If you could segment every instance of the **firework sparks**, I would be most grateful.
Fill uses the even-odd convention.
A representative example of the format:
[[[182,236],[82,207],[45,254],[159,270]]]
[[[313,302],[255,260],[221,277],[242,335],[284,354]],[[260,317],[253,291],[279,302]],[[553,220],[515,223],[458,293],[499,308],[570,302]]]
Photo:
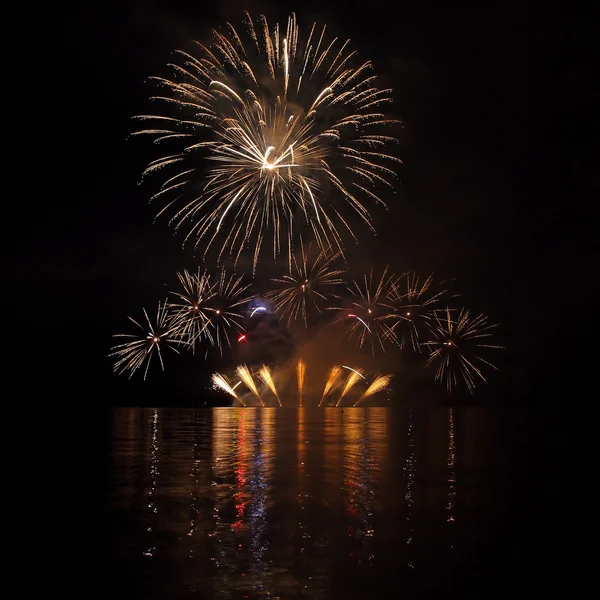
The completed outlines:
[[[392,327],[388,324],[394,317],[393,308],[387,300],[395,277],[388,273],[388,267],[386,267],[379,281],[374,281],[373,269],[365,275],[362,283],[355,281],[347,289],[350,295],[350,307],[335,307],[335,310],[343,311],[336,321],[347,323],[346,336],[351,339],[355,339],[357,346],[362,349],[367,343],[373,354],[378,347],[385,351],[385,345],[388,341],[398,346],[398,339]]]
[[[487,316],[481,315],[473,317],[467,309],[461,308],[454,320],[452,316],[452,310],[447,308],[441,317],[436,311],[430,331],[430,340],[424,343],[430,349],[430,354],[427,360],[427,365],[438,364],[434,380],[446,385],[447,390],[450,394],[460,381],[464,382],[470,393],[473,393],[477,379],[487,382],[478,364],[482,363],[495,369],[494,365],[480,356],[480,352],[490,349],[498,349],[503,347],[486,343],[492,335],[491,330],[497,326],[488,324]]]
[[[308,329],[308,316],[313,312],[322,313],[324,304],[335,298],[340,298],[334,292],[336,287],[343,283],[341,276],[344,270],[332,268],[332,264],[340,257],[340,253],[329,253],[323,250],[312,254],[310,245],[306,253],[303,243],[301,249],[301,256],[299,260],[294,255],[289,274],[272,280],[280,289],[267,293],[267,297],[274,303],[282,317],[287,320],[289,328],[293,321],[301,318]],[[315,253],[316,257],[310,256]]]
[[[202,272],[199,268],[196,274],[191,273],[186,270],[177,274],[181,287],[181,291],[171,292],[178,300],[169,304],[169,308],[174,314],[174,322],[179,336],[187,342],[194,351],[196,342],[200,341],[206,335],[211,315],[208,303],[213,294],[210,277],[207,271]]]
[[[271,30],[264,16],[256,25],[246,13],[246,31],[239,34],[230,24],[223,34],[215,30],[213,42],[209,47],[197,43],[199,55],[177,50],[178,64],[170,64],[173,74],[170,78],[152,77],[160,92],[151,99],[160,107],[156,114],[136,117],[147,126],[133,135],[147,135],[172,149],[149,164],[143,176],[155,172],[164,175],[161,189],[151,198],[165,202],[159,214],[174,204],[180,204],[171,220],[177,228],[184,224],[190,228],[185,240],[194,239],[196,246],[205,241],[205,253],[214,244],[220,245],[219,256],[228,251],[237,258],[247,245],[254,246],[254,268],[267,234],[272,233],[273,255],[278,255],[286,247],[291,262],[292,247],[304,221],[321,247],[336,246],[342,252],[342,229],[354,236],[350,220],[338,203],[323,201],[337,194],[356,217],[374,231],[367,203],[382,204],[379,188],[391,185],[399,160],[386,151],[395,140],[384,112],[391,101],[391,90],[377,88],[370,61],[356,63],[357,53],[349,48],[349,42],[326,41],[325,28],[314,25],[306,41],[301,40],[295,14],[289,17],[286,31],[277,25]],[[203,157],[214,163],[205,171]]]
[[[242,326],[244,315],[242,308],[252,298],[245,294],[251,285],[243,285],[243,275],[237,276],[222,269],[217,282],[211,287],[211,294],[206,306],[206,313],[210,318],[204,330],[204,334],[211,344],[219,349],[222,356],[225,343],[231,348],[231,337],[239,340],[244,331]]]
[[[321,406],[327,395],[335,389],[341,380],[342,374],[342,370],[340,366],[335,365],[330,371],[323,393],[319,406]]]
[[[258,375],[274,394],[280,406],[283,406],[280,399],[274,382],[272,376],[270,369],[266,366],[264,364],[260,370],[259,369]]]
[[[303,394],[305,382],[305,378],[306,366],[301,357],[299,359],[296,366],[297,376],[298,390],[299,402],[299,406],[302,407],[303,401]]]
[[[368,397],[382,390],[386,389],[392,379],[392,375],[378,375],[373,381],[366,390],[354,404],[353,406],[357,406],[359,402]]]
[[[395,312],[394,317],[395,321],[392,328],[397,337],[400,348],[404,348],[409,343],[414,351],[420,352],[421,346],[419,342],[419,337],[430,324],[440,299],[447,291],[434,285],[432,276],[428,277],[422,282],[414,272],[409,272],[404,274],[391,284],[388,296],[389,301]]]
[[[259,393],[255,383],[249,370],[247,366],[244,365],[237,367],[236,372],[238,376],[241,380],[259,400],[262,406],[264,406],[264,403]]]
[[[341,402],[344,397],[357,382],[362,378],[364,379],[363,374],[358,370],[352,369],[347,379],[343,390],[336,404],[336,407],[340,405]]]
[[[235,388],[239,383],[232,387],[225,377],[215,372],[212,377],[213,387],[216,389],[220,389],[226,392],[232,396],[237,400],[244,406],[247,406],[244,402],[235,392]]]
[[[162,370],[164,370],[161,348],[169,348],[179,354],[177,346],[186,345],[179,335],[177,327],[170,314],[166,303],[159,302],[155,320],[151,320],[144,308],[143,312],[146,320],[146,326],[140,324],[132,318],[128,317],[139,329],[141,333],[135,334],[116,334],[114,338],[126,338],[130,341],[117,345],[112,348],[109,356],[117,358],[112,370],[120,374],[130,370],[130,378],[135,371],[145,364],[144,377],[145,381],[152,358],[156,354],[159,359]]]

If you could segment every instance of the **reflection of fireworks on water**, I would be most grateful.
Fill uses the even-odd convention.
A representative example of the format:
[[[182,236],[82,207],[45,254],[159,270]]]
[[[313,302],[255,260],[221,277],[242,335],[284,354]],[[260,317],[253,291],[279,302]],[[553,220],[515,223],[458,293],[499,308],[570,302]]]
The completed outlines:
[[[385,147],[396,140],[384,129],[393,123],[380,111],[391,102],[390,89],[377,89],[370,61],[355,63],[357,53],[349,49],[348,42],[327,41],[324,27],[313,26],[305,43],[301,39],[294,14],[289,18],[286,31],[277,25],[271,30],[263,16],[257,29],[247,13],[246,32],[239,33],[229,24],[223,35],[215,30],[213,43],[208,48],[198,43],[199,57],[177,50],[180,64],[170,64],[173,74],[171,79],[153,77],[161,91],[152,99],[160,105],[157,115],[143,115],[136,118],[149,123],[149,128],[135,133],[152,136],[155,142],[170,148],[150,164],[143,175],[157,171],[165,173],[161,190],[152,197],[166,203],[161,213],[174,203],[182,203],[172,219],[177,227],[187,222],[190,229],[186,239],[195,238],[197,245],[205,239],[205,252],[220,237],[221,251],[240,254],[249,244],[254,245],[254,266],[267,231],[272,230],[274,256],[286,246],[291,259],[291,247],[301,229],[299,220],[302,216],[321,247],[335,245],[341,250],[340,225],[354,236],[348,219],[336,205],[322,202],[331,195],[322,191],[335,190],[353,212],[372,229],[371,218],[363,199],[382,204],[377,191],[396,175],[391,167],[400,161],[385,153]],[[203,157],[215,163],[205,174]]]
[[[460,380],[465,383],[469,391],[473,394],[476,378],[486,381],[477,363],[482,363],[496,369],[494,365],[480,356],[481,351],[487,349],[498,349],[502,346],[485,343],[492,334],[490,330],[497,326],[488,324],[487,316],[483,315],[472,317],[469,310],[461,308],[456,318],[452,318],[452,310],[448,308],[441,315],[436,311],[429,334],[431,338],[423,344],[429,346],[430,354],[427,360],[427,366],[432,364],[437,365],[435,380],[446,385],[447,390],[450,394]]]
[[[419,335],[423,332],[423,328],[430,324],[434,311],[441,296],[445,294],[446,290],[437,288],[433,284],[433,279],[431,275],[422,282],[414,272],[407,272],[394,281],[390,288],[389,295],[389,301],[394,310],[394,322],[392,329],[397,337],[400,348],[404,348],[410,340],[413,351],[420,351]]]
[[[291,322],[301,318],[308,328],[308,317],[311,312],[321,313],[326,303],[333,298],[339,298],[332,291],[343,282],[340,277],[344,271],[332,268],[332,265],[341,253],[328,253],[322,250],[313,259],[310,246],[307,253],[302,244],[300,261],[294,256],[290,269],[290,273],[279,278],[273,278],[273,282],[279,285],[279,289],[271,291],[266,295],[276,306],[278,311],[291,327]]]
[[[151,320],[144,308],[143,310],[147,325],[143,326],[132,318],[128,317],[142,332],[137,334],[116,334],[115,338],[128,338],[130,341],[114,346],[111,350],[109,356],[117,358],[113,367],[114,371],[120,373],[130,371],[130,378],[138,368],[145,364],[144,379],[146,378],[151,361],[154,354],[158,355],[161,366],[164,371],[164,365],[161,350],[161,346],[180,353],[176,346],[184,345],[168,310],[166,301],[163,305],[159,302],[155,321]]]
[[[368,345],[374,354],[377,346],[385,352],[385,344],[389,342],[398,346],[398,339],[389,323],[394,317],[393,309],[387,299],[395,277],[388,273],[388,267],[386,267],[379,281],[374,281],[372,268],[369,275],[365,274],[362,283],[355,281],[347,289],[350,295],[349,307],[337,307],[333,310],[343,311],[337,320],[347,325],[346,334],[350,339],[354,339],[358,347],[363,348],[364,345]]]
[[[170,303],[169,308],[174,314],[174,323],[181,338],[187,341],[194,351],[196,342],[200,341],[202,337],[206,335],[211,315],[208,303],[212,295],[212,289],[209,274],[198,269],[197,273],[193,274],[185,270],[181,273],[176,273],[181,285],[180,291],[171,292],[177,297],[177,301]]]

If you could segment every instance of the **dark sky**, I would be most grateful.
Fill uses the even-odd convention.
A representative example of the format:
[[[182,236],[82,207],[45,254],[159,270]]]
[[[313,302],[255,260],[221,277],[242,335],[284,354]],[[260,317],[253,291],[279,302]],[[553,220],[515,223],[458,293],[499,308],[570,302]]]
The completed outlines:
[[[127,327],[126,315],[138,315],[142,306],[154,306],[174,281],[176,270],[193,267],[195,260],[163,218],[153,223],[156,208],[148,205],[149,188],[137,185],[151,149],[126,138],[135,126],[130,117],[144,110],[150,90],[145,78],[162,70],[173,50],[207,34],[228,19],[239,25],[246,7],[256,17],[263,12],[271,20],[284,21],[290,9],[296,11],[301,25],[324,21],[372,60],[383,84],[394,88],[394,112],[404,123],[399,152],[404,162],[394,203],[376,221],[380,236],[361,246],[361,265],[390,262],[400,271],[408,268],[457,279],[456,289],[464,294],[466,304],[502,323],[502,340],[507,346],[503,367],[506,376],[493,379],[506,402],[542,402],[536,391],[555,387],[541,381],[544,368],[558,369],[571,335],[570,324],[558,316],[579,302],[577,282],[588,277],[592,267],[573,250],[582,242],[591,245],[587,224],[575,198],[557,193],[573,163],[574,130],[557,106],[556,97],[585,73],[581,63],[566,67],[562,57],[575,30],[549,11],[541,14],[524,3],[465,12],[448,3],[443,9],[406,2],[390,13],[389,2],[373,0],[350,10],[334,3],[305,1],[292,7],[283,3],[226,1],[214,3],[155,0],[86,4],[64,17],[60,60],[56,60],[57,128],[52,134],[56,163],[47,196],[35,201],[16,264],[15,295],[42,301],[40,328],[52,338],[25,362],[27,373],[48,373],[63,385],[115,399],[124,393],[151,393],[151,389],[112,375],[107,357],[112,335]],[[169,394],[168,377],[151,388]],[[567,290],[558,284],[567,278],[574,282]]]

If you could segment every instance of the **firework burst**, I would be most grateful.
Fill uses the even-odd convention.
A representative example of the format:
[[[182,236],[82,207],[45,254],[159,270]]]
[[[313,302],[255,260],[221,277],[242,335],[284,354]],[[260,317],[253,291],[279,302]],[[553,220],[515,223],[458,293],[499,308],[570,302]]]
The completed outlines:
[[[213,389],[218,390],[222,390],[229,394],[237,400],[244,406],[246,406],[245,402],[236,394],[235,389],[241,382],[239,382],[232,386],[226,377],[220,374],[214,373],[212,379]]]
[[[231,339],[243,332],[244,307],[252,298],[247,294],[250,284],[244,284],[242,275],[238,276],[221,269],[218,279],[211,287],[211,294],[207,302],[206,313],[209,317],[209,321],[206,326],[204,332],[209,342],[223,355],[225,345],[231,348]]]
[[[387,388],[392,378],[392,375],[377,375],[369,386],[365,391],[354,404],[353,406],[357,406],[361,401],[370,396],[378,392]]]
[[[497,369],[492,363],[480,356],[482,352],[491,349],[498,349],[503,347],[488,343],[489,338],[493,335],[491,331],[497,325],[490,325],[486,315],[471,316],[470,311],[462,308],[458,311],[454,311],[448,308],[441,312],[436,312],[432,321],[430,331],[430,340],[424,343],[431,351],[426,365],[438,365],[434,378],[438,382],[445,384],[447,390],[450,394],[457,386],[460,381],[464,382],[470,393],[474,391],[476,379],[486,380],[479,366],[484,365]],[[456,318],[452,317],[452,312],[457,312]]]
[[[395,278],[386,267],[380,279],[376,281],[372,268],[369,274],[365,274],[362,282],[355,281],[347,288],[349,300],[347,306],[333,308],[341,313],[335,320],[346,325],[345,335],[349,338],[354,340],[359,348],[369,347],[373,355],[377,347],[384,351],[387,343],[398,345],[398,339],[392,327],[394,316],[393,308],[388,299],[391,287]]]
[[[409,272],[402,275],[391,283],[388,295],[388,300],[394,311],[393,325],[391,327],[398,341],[400,348],[410,345],[414,351],[420,352],[419,337],[430,324],[440,299],[447,291],[434,285],[432,276],[427,277],[423,282],[414,272]]]
[[[177,327],[173,320],[166,303],[159,302],[155,320],[151,319],[144,308],[143,312],[146,320],[146,325],[142,325],[129,316],[129,320],[136,325],[140,332],[136,334],[116,334],[114,338],[125,338],[129,341],[113,346],[109,356],[116,358],[113,370],[119,374],[129,371],[131,377],[136,370],[145,365],[144,374],[145,381],[153,355],[157,355],[163,370],[164,364],[161,349],[169,348],[179,354],[178,346],[187,345],[181,338]]]
[[[209,302],[213,294],[213,290],[208,272],[198,269],[196,275],[185,270],[177,275],[181,286],[179,291],[171,292],[176,297],[176,301],[169,304],[169,308],[173,314],[173,321],[181,338],[187,341],[194,351],[196,343],[204,337],[208,339],[207,330],[211,320],[211,310]]]
[[[226,252],[238,259],[244,247],[254,247],[254,268],[267,235],[271,235],[274,256],[286,249],[291,263],[293,244],[302,225],[307,223],[321,248],[336,246],[342,252],[342,230],[353,235],[351,213],[373,230],[368,204],[383,204],[379,189],[390,186],[399,160],[386,150],[395,140],[389,128],[394,122],[383,114],[391,101],[391,90],[376,87],[371,61],[357,61],[357,53],[345,42],[328,39],[325,26],[313,25],[306,40],[302,40],[295,15],[289,17],[286,28],[270,27],[263,16],[256,24],[246,12],[245,27],[239,34],[229,22],[224,32],[214,31],[210,47],[199,43],[193,52],[177,51],[177,62],[169,65],[172,75],[152,78],[160,90],[152,99],[157,105],[156,115],[138,115],[145,127],[133,135],[147,135],[166,150],[144,170],[144,176],[154,172],[162,176],[162,187],[152,198],[165,204],[159,213],[176,206],[171,222],[178,228],[185,224],[189,231],[185,240],[194,239],[196,246],[205,242],[205,253],[214,244],[220,247],[219,256]],[[343,202],[324,202],[337,195]],[[214,166],[205,168],[207,159]]]
[[[275,305],[282,318],[286,320],[289,328],[292,322],[302,318],[304,325],[308,329],[308,316],[315,313],[320,314],[328,303],[333,299],[340,299],[335,293],[336,288],[343,283],[342,277],[344,270],[332,268],[333,263],[340,257],[340,253],[328,253],[323,250],[316,252],[311,252],[311,246],[306,252],[302,244],[300,260],[293,256],[293,262],[290,266],[290,273],[280,278],[271,279],[280,289],[268,292],[267,296]]]

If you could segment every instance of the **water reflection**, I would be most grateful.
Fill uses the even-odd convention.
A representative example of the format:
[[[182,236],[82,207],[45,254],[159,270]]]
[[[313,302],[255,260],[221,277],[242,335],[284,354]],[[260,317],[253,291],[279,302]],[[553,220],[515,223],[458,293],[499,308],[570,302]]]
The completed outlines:
[[[448,514],[447,518],[448,522],[453,523],[455,519],[456,489],[456,451],[454,427],[454,409],[450,408],[448,410],[448,457],[447,461],[448,467],[448,497],[447,508]]]
[[[407,565],[412,574],[423,566],[425,557],[439,553],[440,544],[454,545],[464,521],[456,518],[460,476],[457,470],[457,435],[459,414],[454,409],[442,410],[425,419],[410,409],[392,420],[387,408],[309,409],[254,408],[202,410],[122,409],[115,411],[110,513],[115,525],[113,559],[126,561],[128,574],[136,557],[145,564],[136,584],[144,598],[184,597],[197,598],[371,598],[373,590],[389,584],[397,594],[406,582],[398,578],[398,568]],[[420,497],[428,501],[420,508],[414,499],[418,487]],[[479,452],[478,444],[471,439],[468,452]],[[444,536],[442,531],[451,526],[453,535]],[[477,417],[469,416],[471,430]],[[471,491],[469,502],[478,497]]]
[[[410,569],[414,569],[415,565],[413,546],[415,532],[414,527],[414,518],[413,513],[415,501],[413,495],[413,490],[417,469],[417,460],[415,452],[414,423],[413,409],[408,409],[407,443],[408,449],[403,470],[406,491],[405,492],[406,510],[407,532],[406,542],[407,546],[407,565]]]
[[[383,457],[386,437],[385,419],[378,418],[377,409],[368,409],[364,412],[357,412],[347,409],[344,414],[343,424],[344,438],[344,463],[345,511],[348,518],[348,535],[350,539],[349,555],[352,561],[357,563],[370,562],[374,559],[373,548],[373,539],[375,535],[373,520],[373,505],[376,494],[377,482],[381,477],[382,471],[381,461]]]
[[[150,458],[149,463],[150,467],[149,471],[150,485],[147,494],[147,507],[152,513],[157,514],[158,510],[155,501],[155,494],[159,472],[159,460],[158,453],[159,449],[158,436],[158,411],[156,408],[152,413],[150,428],[151,428],[151,438]],[[156,546],[151,546],[143,551],[144,556],[152,556],[156,550]],[[155,521],[156,520],[152,519],[147,529],[148,532],[152,532]]]

